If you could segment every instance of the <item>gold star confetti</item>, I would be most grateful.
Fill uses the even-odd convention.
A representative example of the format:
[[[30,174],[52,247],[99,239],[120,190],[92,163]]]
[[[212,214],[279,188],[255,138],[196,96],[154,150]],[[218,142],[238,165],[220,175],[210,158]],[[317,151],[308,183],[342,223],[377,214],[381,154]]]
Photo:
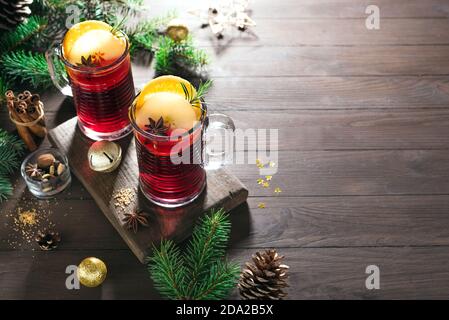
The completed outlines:
[[[270,175],[269,175],[265,176],[265,177],[267,181],[271,181],[272,180],[272,176]]]
[[[262,178],[258,178],[260,179],[257,179],[257,183],[260,185],[264,183],[265,182]]]
[[[275,167],[276,165],[276,163],[272,161],[269,161],[268,165],[270,166],[268,167]]]
[[[265,188],[268,188],[270,186],[269,182],[265,182],[261,185]]]
[[[265,203],[262,203],[262,202],[258,204],[258,208],[263,209],[265,208]]]
[[[281,188],[277,187],[276,187],[274,191],[277,195],[278,194],[282,192]]]
[[[260,159],[256,159],[256,165],[259,169],[264,168],[264,165]]]

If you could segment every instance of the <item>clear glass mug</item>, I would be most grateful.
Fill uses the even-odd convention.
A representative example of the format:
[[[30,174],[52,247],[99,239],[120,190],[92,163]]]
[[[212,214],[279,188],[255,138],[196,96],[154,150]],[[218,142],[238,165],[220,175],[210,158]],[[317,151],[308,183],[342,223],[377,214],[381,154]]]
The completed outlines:
[[[128,39],[122,32],[122,36],[126,39],[126,48],[122,55],[112,63],[106,66],[86,68],[71,64],[64,56],[62,44],[45,52],[51,77],[56,87],[64,94],[68,96],[73,96],[78,119],[79,128],[88,137],[94,140],[117,140],[131,132],[131,128],[128,116],[128,109],[133,100],[135,92],[132,74]],[[61,63],[65,66],[66,74],[60,69]]]
[[[209,154],[206,144],[214,138],[209,135],[208,127],[219,127],[234,132],[235,127],[231,118],[221,114],[207,114],[207,104],[202,100],[202,111],[200,119],[190,131],[179,131],[169,136],[154,134],[143,130],[137,125],[135,115],[137,96],[129,110],[129,118],[134,131],[136,149],[139,171],[139,184],[142,192],[151,202],[164,207],[178,207],[194,201],[204,190],[206,183],[206,168],[207,160],[204,156]]]

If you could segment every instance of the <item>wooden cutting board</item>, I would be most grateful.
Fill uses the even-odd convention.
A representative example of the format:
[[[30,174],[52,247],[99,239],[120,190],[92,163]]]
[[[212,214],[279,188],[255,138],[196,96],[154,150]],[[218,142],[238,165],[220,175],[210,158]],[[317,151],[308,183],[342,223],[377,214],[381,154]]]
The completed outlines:
[[[154,205],[145,198],[138,189],[138,169],[134,139],[132,134],[118,142],[122,148],[122,162],[116,170],[110,173],[97,173],[89,168],[87,156],[88,149],[93,141],[85,137],[78,128],[76,118],[72,118],[49,132],[49,138],[52,144],[68,156],[71,171],[80,181],[92,196],[101,210],[141,262],[143,263],[153,243],[157,244],[161,238],[167,238],[179,242],[190,236],[193,227],[198,218],[211,208],[223,207],[228,211],[245,202],[248,195],[248,190],[235,176],[222,169],[207,171],[207,184],[206,189],[199,198],[192,203],[184,207],[171,209],[164,208]],[[148,228],[141,227],[136,234],[125,228],[122,220],[125,213],[134,210],[135,206],[144,210],[150,215],[150,224]],[[137,191],[133,200],[125,210],[115,206],[114,193],[125,188],[130,188]]]

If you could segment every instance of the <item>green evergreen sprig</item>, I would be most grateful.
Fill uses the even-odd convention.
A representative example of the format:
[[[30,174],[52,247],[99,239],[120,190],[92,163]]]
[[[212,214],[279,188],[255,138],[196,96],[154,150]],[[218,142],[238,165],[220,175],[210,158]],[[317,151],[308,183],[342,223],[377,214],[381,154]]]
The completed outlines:
[[[13,191],[13,188],[10,180],[4,177],[0,177],[0,202],[7,199],[8,197],[12,195]]]
[[[220,209],[205,216],[194,229],[193,234],[184,254],[180,250],[171,240],[163,240],[159,248],[154,248],[153,256],[148,259],[148,269],[155,286],[162,295],[170,299],[207,300],[225,299],[237,283],[240,269],[237,264],[229,262],[225,259],[225,251],[229,238],[231,226],[228,217],[224,210]]]
[[[6,32],[0,36],[0,52],[7,52],[16,48],[23,44],[34,36],[40,33],[46,27],[48,22],[46,18],[37,16],[31,16],[26,20],[22,23],[17,26],[13,31]]]
[[[6,100],[5,95],[6,91],[9,90],[9,84],[6,80],[1,77],[0,78],[0,106]]]
[[[5,199],[12,194],[13,189],[11,183],[6,176],[14,172],[19,166],[21,157],[24,153],[25,147],[22,140],[0,128],[0,202]]]
[[[166,36],[159,38],[158,49],[155,57],[156,61],[155,68],[157,73],[161,75],[168,74],[176,74],[179,68],[194,71],[199,71],[209,63],[209,59],[207,53],[203,50],[195,47],[191,35],[185,40],[177,42]]]
[[[44,53],[35,52],[20,50],[16,51],[13,51],[3,54],[1,58],[0,66],[4,73],[4,76],[10,80],[30,84],[35,88],[46,88],[52,85],[52,83]]]
[[[139,50],[144,50],[153,53],[157,50],[157,45],[161,36],[160,32],[170,21],[176,17],[176,13],[172,11],[164,15],[157,17],[152,18],[148,20],[144,20],[139,22],[133,26],[128,26],[125,31],[129,38],[131,45],[131,53],[133,54]]]
[[[192,95],[193,91],[192,85],[190,83],[190,91],[185,84],[181,82],[180,84],[184,93],[186,99],[192,106],[196,106],[207,93],[210,89],[213,83],[210,79],[205,82],[200,82],[200,83],[197,90],[196,89],[196,93],[193,97]]]

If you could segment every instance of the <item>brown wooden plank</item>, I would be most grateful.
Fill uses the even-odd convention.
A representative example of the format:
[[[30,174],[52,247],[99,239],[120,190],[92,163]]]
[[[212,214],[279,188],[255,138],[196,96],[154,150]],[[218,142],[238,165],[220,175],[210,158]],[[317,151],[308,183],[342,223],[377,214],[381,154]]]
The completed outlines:
[[[317,18],[356,18],[365,17],[365,8],[374,2],[367,0],[304,0],[300,1],[294,0],[285,0],[274,3],[272,0],[259,0],[250,2],[250,7],[253,19],[271,19],[275,18],[292,19]],[[428,17],[439,17],[446,18],[449,14],[449,8],[448,3],[444,0],[397,0],[393,1],[385,0],[376,0],[375,4],[381,9],[381,18]],[[198,0],[193,3],[180,0],[152,0],[148,2],[150,16],[157,16],[171,9],[176,9],[179,15],[183,15],[193,8],[203,8],[207,7],[208,0]]]
[[[212,48],[207,48],[213,62],[210,66],[211,78],[224,77],[264,77],[275,76],[279,77],[308,76],[368,76],[375,75],[380,76],[391,75],[449,75],[449,46],[409,46],[341,47],[271,47],[261,46],[259,47],[230,47],[225,54],[215,54]],[[132,71],[138,79],[148,77],[148,68],[135,66]]]
[[[447,77],[441,76],[385,76],[380,77],[372,76],[344,77],[337,76],[327,77],[318,76],[314,77],[245,77],[215,78],[213,87],[208,95],[208,103],[211,110],[229,111],[244,110],[242,111],[261,110],[283,111],[287,110],[338,109],[413,108],[446,107],[449,103],[449,81]],[[61,123],[75,115],[72,99],[63,97],[53,91],[43,98],[48,113],[57,111],[56,115],[51,117],[49,121],[49,127]],[[151,79],[151,74],[146,78],[135,78],[136,85],[142,85]],[[2,107],[0,113],[2,123],[7,122],[8,116]],[[8,122],[7,128],[12,129],[12,127]]]
[[[240,110],[244,111],[259,110],[283,111],[288,110],[339,109],[412,108],[445,107],[449,104],[449,80],[442,76],[425,76],[421,77],[411,76],[390,76],[384,77],[363,76],[359,77],[289,77],[285,78],[267,77],[235,77],[227,79],[219,78],[214,79],[214,86],[208,95],[208,102],[212,111],[217,110],[225,112]],[[58,112],[48,120],[49,128],[61,123],[75,115],[72,98],[63,99],[61,95],[53,93],[44,98],[47,113]],[[7,114],[4,109],[0,109],[1,122],[9,129],[13,128],[9,123]],[[144,79],[135,79],[136,84],[143,84],[152,78]]]
[[[372,247],[389,246],[434,246],[449,245],[449,217],[447,213],[449,200],[449,196],[401,196],[345,197],[254,197],[249,199],[248,204],[235,209],[230,217],[232,224],[231,242],[234,248],[293,247],[351,247],[368,246]],[[62,236],[62,241],[57,251],[78,250],[126,250],[127,246],[114,229],[106,220],[93,200],[57,200],[41,205],[45,210],[51,210],[50,220],[56,224],[55,228]],[[15,212],[16,207],[37,207],[37,201],[11,201],[4,206],[0,218],[0,250],[11,250],[20,246],[8,244],[17,235],[11,228],[12,217],[5,216]],[[36,244],[22,242],[20,236],[21,250],[37,249]],[[257,208],[260,202],[267,204],[265,209]],[[96,232],[85,232],[94,228]]]
[[[287,112],[267,111],[221,111],[234,119],[237,129],[278,129],[279,138],[278,143],[279,150],[325,150],[394,149],[449,149],[449,111],[445,109],[436,109],[428,108],[420,110],[409,109],[350,110],[291,110]],[[242,146],[236,145],[239,150],[254,150],[258,148],[257,142],[268,147],[269,139],[266,135],[261,134]],[[48,112],[48,127],[56,127],[58,120],[54,116],[54,112]],[[6,121],[6,114],[0,114],[0,121]],[[68,112],[67,116],[73,116],[72,112]]]
[[[449,152],[444,150],[375,150],[361,151],[319,151],[315,152],[287,151],[280,153],[277,163],[279,168],[271,183],[271,188],[261,188],[256,181],[259,170],[255,165],[233,165],[229,168],[249,188],[251,196],[268,196],[273,195],[273,189],[278,186],[282,188],[282,196],[359,195],[449,194],[449,168],[446,164],[449,160]]]
[[[250,196],[274,196],[273,189],[279,186],[283,191],[278,197],[316,196],[407,195],[416,195],[449,194],[449,169],[446,164],[449,160],[449,151],[443,150],[350,150],[346,151],[280,151],[278,159],[272,158],[278,163],[278,171],[274,176],[269,188],[263,188],[255,181],[260,177],[259,170],[255,164],[234,164],[227,167],[236,176],[248,187]],[[86,199],[86,191],[82,189],[80,184],[74,181],[69,191],[57,198]],[[17,190],[17,196],[22,196],[23,182]],[[261,153],[260,158],[265,159]]]
[[[249,33],[240,34],[236,31],[223,40],[217,40],[208,29],[194,29],[195,38],[198,44],[205,46],[214,46],[218,52],[225,52],[229,45],[236,46],[258,47],[262,45],[267,46],[352,46],[417,45],[449,45],[449,38],[446,32],[440,31],[449,29],[449,20],[437,18],[421,19],[408,18],[400,19],[381,19],[380,30],[370,30],[366,28],[365,18],[355,19],[344,19],[332,18],[330,19],[284,19],[260,20],[254,29],[253,34]]]
[[[208,172],[206,189],[197,200],[186,206],[174,209],[165,209],[151,204],[139,193],[128,207],[132,210],[137,207],[150,213],[150,227],[136,234],[126,229],[122,220],[125,212],[114,205],[113,194],[124,188],[138,189],[138,170],[135,146],[132,137],[122,140],[123,159],[119,168],[113,172],[108,174],[94,172],[88,167],[87,150],[93,142],[83,136],[76,125],[78,119],[74,118],[49,131],[49,138],[53,144],[68,156],[71,171],[82,183],[92,196],[101,210],[141,262],[143,262],[148,249],[162,238],[167,238],[180,241],[186,238],[190,233],[197,218],[212,208],[223,207],[227,212],[246,201],[248,194],[247,190],[236,177],[221,169]]]
[[[272,47],[261,46],[257,47],[228,47],[226,54],[218,54],[211,48],[206,48],[213,62],[209,66],[210,76],[213,80],[219,77],[256,77],[331,76],[367,76],[374,75],[379,76],[392,75],[449,75],[449,46],[406,46],[398,47],[392,46],[366,47]],[[146,82],[154,76],[148,66],[140,65],[136,63],[133,67],[133,75],[136,83]]]
[[[286,255],[285,263],[290,266],[290,278],[289,299],[441,299],[445,299],[449,293],[449,272],[447,266],[449,255],[447,247],[405,248],[325,248],[279,249],[280,253]],[[0,260],[2,289],[0,293],[0,298],[6,299],[155,299],[160,298],[154,289],[144,266],[138,263],[129,251],[123,250],[115,251],[105,250],[101,251],[88,250],[67,252],[59,251],[46,253],[37,252],[31,257],[28,252],[12,251],[0,251]],[[83,288],[79,290],[66,290],[65,285],[65,268],[70,264],[77,264],[86,256],[97,256],[105,261],[109,272],[106,280],[100,288]],[[380,267],[380,290],[365,290],[366,273],[365,268],[372,263]],[[229,257],[241,264],[249,259],[256,249],[232,250]],[[231,298],[238,299],[238,295],[235,290]]]
[[[280,78],[275,77],[257,78],[245,78],[215,79],[215,84],[208,97],[209,104],[212,110],[266,110],[307,109],[390,108],[406,107],[411,108],[420,108],[430,106],[441,106],[446,107],[449,103],[449,80],[445,77],[416,77],[412,76],[396,77],[364,77],[302,77]]]

